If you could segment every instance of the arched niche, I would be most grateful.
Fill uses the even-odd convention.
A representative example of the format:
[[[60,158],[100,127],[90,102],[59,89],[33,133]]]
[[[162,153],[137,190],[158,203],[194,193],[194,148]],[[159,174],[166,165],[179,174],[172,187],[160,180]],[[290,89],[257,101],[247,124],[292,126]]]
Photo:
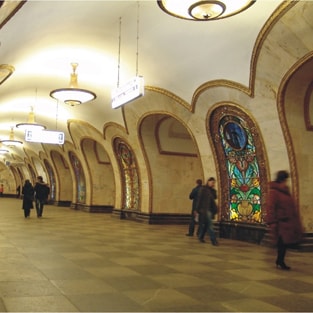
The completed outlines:
[[[71,163],[72,169],[73,167],[74,177],[74,185],[76,189],[74,194],[75,198],[73,201],[75,201],[71,204],[77,208],[81,205],[87,204],[86,203],[86,180],[84,171],[80,160],[77,156],[73,151],[69,151],[69,159]]]
[[[213,148],[218,175],[219,191],[219,218],[221,222],[220,233],[221,237],[230,237],[234,239],[243,239],[249,241],[261,241],[265,232],[264,219],[266,212],[266,198],[268,186],[268,164],[263,140],[258,126],[251,115],[238,105],[226,103],[217,106],[211,110],[207,124],[207,131],[208,137]]]
[[[94,140],[90,138],[84,138],[81,142],[81,149],[83,153],[88,169],[90,177],[91,183],[88,187],[90,194],[90,199],[89,212],[111,212],[114,206],[115,198],[115,188],[114,175],[111,162],[107,153],[101,144]]]
[[[113,145],[116,158],[118,162],[121,182],[122,182],[122,193],[121,191],[122,199],[122,206],[121,208],[123,212],[122,217],[126,217],[128,213],[132,211],[137,212],[140,210],[140,180],[138,168],[138,165],[134,151],[131,147],[126,141],[118,137],[114,139]]]
[[[50,163],[47,159],[44,159],[44,166],[45,166],[48,177],[47,182],[48,183],[50,188],[49,201],[55,202],[56,198],[56,179],[54,171]]]
[[[73,180],[67,160],[64,158],[62,154],[57,151],[53,150],[50,152],[50,156],[56,171],[55,176],[57,177],[55,182],[57,187],[56,186],[55,204],[62,206],[70,206],[73,198]]]
[[[149,212],[153,215],[153,219],[162,218],[171,222],[178,222],[185,218],[186,214],[190,214],[191,207],[191,203],[188,196],[195,184],[196,178],[204,179],[203,171],[197,146],[193,136],[185,124],[176,118],[168,114],[160,113],[146,115],[142,120],[139,129],[139,137],[149,171],[150,187],[151,191],[150,196],[150,205]]]
[[[308,233],[313,233],[313,216],[312,212],[313,206],[313,196],[311,187],[313,164],[313,155],[312,142],[313,138],[312,115],[312,95],[313,85],[312,81],[313,63],[313,57],[312,53],[298,63],[294,65],[287,74],[285,80],[282,84],[280,91],[278,105],[278,109],[280,113],[282,127],[284,134],[289,157],[291,165],[291,187],[299,209],[305,232]]]

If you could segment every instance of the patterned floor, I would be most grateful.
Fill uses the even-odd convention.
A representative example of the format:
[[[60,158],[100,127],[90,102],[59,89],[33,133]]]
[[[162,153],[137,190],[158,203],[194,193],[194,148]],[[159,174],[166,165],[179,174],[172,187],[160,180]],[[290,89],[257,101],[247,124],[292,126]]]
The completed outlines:
[[[274,268],[275,251],[270,248],[242,242],[222,239],[217,247],[208,243],[199,243],[196,237],[185,237],[187,226],[157,226],[116,219],[106,214],[92,214],[60,207],[46,206],[43,218],[37,219],[33,211],[30,219],[24,219],[21,207],[21,200],[0,198],[0,311],[5,312],[210,312],[310,312],[313,308],[313,280],[312,253],[288,252],[286,261],[293,269],[289,272]]]

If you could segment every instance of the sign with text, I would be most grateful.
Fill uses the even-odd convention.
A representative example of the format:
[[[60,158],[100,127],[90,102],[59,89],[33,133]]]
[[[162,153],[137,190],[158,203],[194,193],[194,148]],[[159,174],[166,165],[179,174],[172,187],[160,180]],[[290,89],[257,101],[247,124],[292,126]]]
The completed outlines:
[[[112,93],[112,108],[114,109],[119,107],[123,105],[144,95],[144,80],[142,76],[136,76],[124,85],[115,89]]]
[[[53,131],[39,130],[26,130],[25,133],[25,140],[28,142],[49,143],[47,144],[64,144],[64,139],[65,137],[63,132]]]

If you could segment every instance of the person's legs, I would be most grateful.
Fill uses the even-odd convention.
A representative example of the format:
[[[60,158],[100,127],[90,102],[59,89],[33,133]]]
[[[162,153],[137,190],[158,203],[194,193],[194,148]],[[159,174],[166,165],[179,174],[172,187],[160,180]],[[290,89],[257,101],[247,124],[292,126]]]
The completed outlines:
[[[212,216],[211,212],[208,212],[208,228],[207,226],[208,233],[210,237],[211,241],[213,245],[217,245],[218,244],[216,238],[216,237],[213,226]]]
[[[290,267],[286,265],[284,259],[285,259],[286,251],[287,250],[286,246],[283,241],[281,237],[278,238],[277,247],[277,253],[276,266],[281,268],[282,269],[289,270],[290,268]]]
[[[199,240],[200,242],[204,242],[204,237],[207,231],[208,224],[208,220],[207,215],[206,213],[202,214],[202,212],[199,216]]]
[[[40,209],[41,211],[40,207],[41,203],[40,205],[40,200],[36,198],[35,203],[36,209],[37,217],[40,217]]]
[[[193,211],[191,214],[191,217],[189,225],[189,230],[187,234],[185,235],[188,236],[193,236],[194,232],[195,224],[195,217]]]
[[[44,201],[42,200],[41,199],[40,204],[39,217],[42,217],[44,205]]]

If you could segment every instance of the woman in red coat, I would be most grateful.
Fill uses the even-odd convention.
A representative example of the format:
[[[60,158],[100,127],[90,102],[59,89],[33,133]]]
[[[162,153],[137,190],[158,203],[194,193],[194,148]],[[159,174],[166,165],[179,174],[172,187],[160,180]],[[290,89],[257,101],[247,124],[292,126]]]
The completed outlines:
[[[288,171],[279,171],[277,174],[276,180],[270,183],[269,196],[267,207],[267,223],[268,223],[274,240],[277,245],[277,253],[276,266],[284,270],[290,270],[290,267],[285,264],[284,260],[287,248],[295,246],[300,243],[302,236],[302,227],[299,215],[294,200],[289,191],[289,189],[286,183],[289,176]]]

